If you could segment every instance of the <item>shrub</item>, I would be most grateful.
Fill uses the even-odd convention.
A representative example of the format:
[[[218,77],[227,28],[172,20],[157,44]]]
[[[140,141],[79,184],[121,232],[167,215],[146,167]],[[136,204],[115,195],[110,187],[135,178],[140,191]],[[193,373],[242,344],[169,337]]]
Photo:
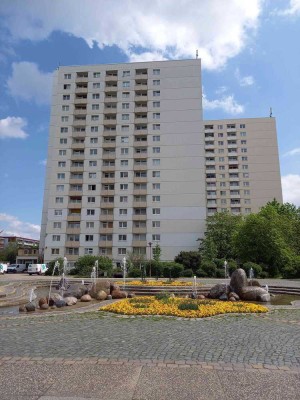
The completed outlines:
[[[216,278],[225,278],[225,273],[224,269],[217,269],[216,272]]]
[[[248,277],[249,277],[249,272],[252,267],[254,274],[255,279],[256,278],[259,278],[261,275],[262,271],[262,267],[259,265],[252,262],[247,262],[243,264],[243,268],[245,271]]]
[[[207,277],[207,275],[205,271],[204,272],[201,268],[196,271],[196,276],[199,277]]]
[[[120,269],[114,269],[113,272],[113,277],[116,278],[123,278],[123,271]]]
[[[192,269],[187,269],[183,271],[181,276],[186,277],[193,277],[194,275],[194,273]]]
[[[159,293],[155,295],[155,299],[161,301],[163,303],[168,303],[172,301],[172,298],[170,293],[164,292],[160,292],[162,293]]]
[[[128,273],[128,277],[135,278],[141,277],[141,270],[138,268],[131,268]]]
[[[227,265],[229,275],[231,276],[234,271],[238,268],[237,263],[235,260],[229,260],[228,263],[228,267]]]
[[[198,310],[198,304],[193,302],[183,302],[178,305],[178,309],[181,310]]]
[[[179,278],[181,275],[184,269],[184,267],[180,264],[173,262],[161,262],[160,266],[161,265],[163,277],[168,278]]]
[[[177,263],[181,264],[187,269],[191,269],[195,271],[200,267],[201,261],[201,256],[199,252],[197,251],[188,251],[190,252],[185,251],[181,251],[175,258],[174,261]]]
[[[215,263],[211,261],[206,260],[202,262],[201,269],[205,272],[207,277],[215,277],[216,275],[216,269],[217,271],[216,265]]]
[[[86,255],[85,256],[79,257],[75,264],[75,268],[71,271],[76,275],[80,277],[90,277],[94,266],[96,261],[98,260],[98,266],[99,272],[104,271],[105,271],[110,275],[112,271],[112,260],[107,257],[102,256],[96,257],[98,256]]]
[[[48,263],[48,268],[46,272],[45,271],[45,275],[52,276],[54,267],[56,261],[58,261],[60,264],[59,268],[55,270],[54,276],[57,276],[61,274],[62,273],[63,263],[63,258],[59,258],[55,260]],[[69,272],[72,274],[73,269]]]
[[[265,279],[269,277],[268,273],[266,271],[262,271],[260,274],[260,278],[263,279]]]

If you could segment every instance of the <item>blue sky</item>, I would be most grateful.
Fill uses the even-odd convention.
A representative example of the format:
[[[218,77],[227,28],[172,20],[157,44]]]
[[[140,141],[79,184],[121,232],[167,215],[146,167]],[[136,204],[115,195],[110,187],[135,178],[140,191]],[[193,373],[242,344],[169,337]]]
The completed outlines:
[[[267,117],[271,106],[277,123],[284,200],[300,205],[300,139],[299,130],[300,56],[300,0],[176,0],[154,0],[150,1],[118,0],[109,1],[101,0],[0,0],[0,186],[0,229],[6,233],[38,238],[42,207],[48,136],[52,72],[60,65],[88,64],[194,58],[197,48],[203,65],[204,115],[205,119],[240,117]]]

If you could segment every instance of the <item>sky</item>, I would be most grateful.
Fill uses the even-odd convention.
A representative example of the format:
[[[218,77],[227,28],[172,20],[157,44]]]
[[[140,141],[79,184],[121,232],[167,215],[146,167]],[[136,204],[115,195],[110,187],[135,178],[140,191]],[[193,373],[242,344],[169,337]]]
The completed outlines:
[[[195,58],[196,48],[202,61],[204,119],[268,117],[272,106],[273,117],[276,117],[284,201],[300,205],[300,126],[299,122],[300,64],[300,0],[175,0],[33,0],[0,0],[0,232],[39,239],[48,140],[52,78],[53,71],[60,65],[77,65]]]

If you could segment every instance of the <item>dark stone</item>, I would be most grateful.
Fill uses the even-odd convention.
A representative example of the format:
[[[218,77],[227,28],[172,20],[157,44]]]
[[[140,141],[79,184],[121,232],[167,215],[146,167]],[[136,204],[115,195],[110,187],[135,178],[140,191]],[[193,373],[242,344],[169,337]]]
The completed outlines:
[[[34,304],[33,303],[29,303],[25,305],[26,311],[29,312],[34,312],[36,308]]]
[[[49,302],[48,301],[48,296],[46,299],[47,301],[47,305],[48,303],[50,307],[54,306],[55,304],[55,303],[54,299],[50,297]]]
[[[235,300],[240,300],[240,297],[234,292],[230,292],[228,295],[229,299],[231,297],[235,298]]]
[[[236,293],[241,297],[242,288],[248,285],[247,277],[245,272],[243,269],[239,268],[232,273],[230,283],[231,290]]]
[[[136,296],[135,293],[131,292],[133,293],[129,293],[127,297],[130,298],[134,298]]]
[[[270,301],[270,296],[268,292],[264,289],[263,288],[254,286],[255,287],[247,286],[243,288],[240,296],[242,300],[251,301],[258,301],[265,302]]]
[[[235,302],[238,301],[234,298],[236,297],[231,296],[230,298],[229,296],[229,301]]]
[[[116,282],[111,282],[110,285],[110,294],[115,290],[120,290],[120,286],[115,283]]]
[[[55,301],[55,304],[57,308],[61,308],[66,306],[66,302],[63,300],[59,300]]]
[[[213,299],[217,299],[220,298],[221,295],[229,291],[228,285],[224,284],[216,284],[216,285],[212,287],[209,293],[209,297]]]
[[[47,298],[40,298],[38,302],[40,309],[43,304],[47,304]]]
[[[228,297],[226,293],[223,293],[219,298],[220,300],[227,301],[228,299]]]
[[[254,279],[250,280],[249,279],[248,285],[251,286],[261,287],[260,283],[256,280]]]
[[[96,298],[98,293],[101,291],[104,291],[107,295],[110,294],[110,282],[108,281],[98,281],[95,285],[93,284],[89,294],[92,296],[90,297]]]
[[[105,300],[111,300],[112,298],[112,296],[111,295],[107,295],[107,299]]]
[[[120,299],[125,298],[127,297],[127,293],[125,291],[115,290],[112,293],[112,299]]]
[[[20,305],[19,308],[19,312],[26,312],[26,307],[24,305]]]
[[[46,310],[50,308],[49,307],[47,303],[45,303],[40,306],[40,307],[42,310]]]

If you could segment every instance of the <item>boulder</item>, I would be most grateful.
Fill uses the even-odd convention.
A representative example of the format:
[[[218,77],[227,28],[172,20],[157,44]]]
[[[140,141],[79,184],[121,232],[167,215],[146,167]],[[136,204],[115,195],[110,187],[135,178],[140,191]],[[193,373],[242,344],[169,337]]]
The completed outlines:
[[[110,294],[115,290],[120,290],[120,286],[115,283],[116,282],[111,282],[110,285]]]
[[[40,308],[40,309],[45,310],[49,309],[49,305],[46,303],[45,303],[41,305]]]
[[[64,298],[64,302],[65,301],[67,306],[71,306],[76,304],[77,302],[77,298],[75,297],[69,296],[71,297],[68,297]]]
[[[224,284],[216,284],[216,285],[212,287],[209,293],[209,297],[213,299],[217,299],[220,298],[221,295],[225,293],[229,290],[228,285]]]
[[[230,283],[230,287],[232,291],[236,293],[240,296],[243,287],[244,287],[248,285],[247,277],[245,272],[243,269],[239,268],[232,273]]]
[[[45,299],[47,300],[47,304],[49,304],[50,308],[51,307],[55,305],[55,302],[53,298],[51,296],[48,303],[48,297]]]
[[[264,289],[263,288],[254,286],[255,287],[247,286],[243,288],[240,294],[240,298],[243,300],[250,301],[260,301],[265,302],[270,300],[270,296],[268,292]]]
[[[234,302],[236,302],[237,301],[235,297],[231,296],[230,298],[229,296],[229,301]]]
[[[36,308],[34,304],[33,303],[29,303],[25,305],[26,311],[29,312],[34,312]]]
[[[260,283],[256,280],[254,279],[250,280],[249,279],[248,285],[251,286],[261,287]]]
[[[51,296],[51,297],[54,301],[55,302],[59,300],[63,300],[63,298],[60,294],[56,293],[52,293]]]
[[[105,300],[111,300],[112,299],[112,295],[107,295],[107,299]]]
[[[228,295],[229,299],[231,297],[235,298],[235,300],[240,300],[240,297],[234,292],[230,292]]]
[[[134,298],[136,296],[135,293],[131,292],[133,293],[129,293],[127,297],[130,298]]]
[[[205,299],[205,296],[203,295],[199,295],[198,294],[197,299]]]
[[[61,308],[66,306],[66,304],[65,300],[58,300],[54,302],[56,303],[55,304],[57,308]]]
[[[47,298],[40,298],[38,302],[40,309],[43,304],[47,304]]]
[[[26,312],[26,307],[24,305],[20,305],[19,308],[19,312]]]
[[[92,298],[89,294],[86,294],[82,296],[80,300],[83,302],[89,302],[93,299]]]
[[[223,301],[229,300],[228,299],[228,297],[226,293],[224,293],[218,298]]]
[[[106,300],[108,295],[105,291],[101,290],[96,294],[96,299],[101,301]]]
[[[91,297],[96,298],[99,291],[104,291],[107,295],[110,294],[110,282],[108,281],[103,280],[99,281],[95,284],[93,284],[91,289],[90,292]]]
[[[127,297],[127,293],[124,291],[118,290],[114,290],[111,295],[112,295],[112,299],[120,299],[125,298]]]

